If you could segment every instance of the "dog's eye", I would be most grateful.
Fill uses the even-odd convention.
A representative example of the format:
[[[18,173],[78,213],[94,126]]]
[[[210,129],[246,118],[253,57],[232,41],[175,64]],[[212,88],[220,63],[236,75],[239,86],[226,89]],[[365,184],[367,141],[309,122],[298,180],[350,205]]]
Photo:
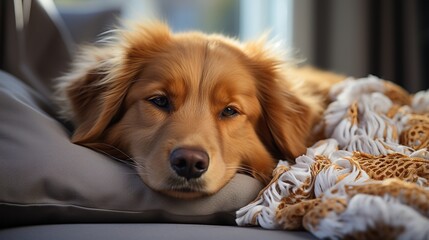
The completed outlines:
[[[233,117],[239,114],[239,112],[233,107],[229,106],[224,109],[223,110],[221,113],[221,117]]]
[[[156,96],[148,99],[148,101],[149,101],[158,107],[164,110],[167,110],[167,112],[170,108],[170,104],[169,99],[165,96]]]

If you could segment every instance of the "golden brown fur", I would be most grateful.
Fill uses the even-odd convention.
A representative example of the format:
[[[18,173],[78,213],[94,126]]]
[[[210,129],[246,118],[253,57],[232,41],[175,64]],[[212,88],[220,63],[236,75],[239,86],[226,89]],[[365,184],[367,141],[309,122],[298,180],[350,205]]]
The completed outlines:
[[[162,22],[136,26],[130,30],[117,31],[114,38],[101,46],[84,48],[81,54],[76,58],[74,67],[70,73],[62,78],[59,86],[63,114],[73,121],[76,129],[72,137],[73,142],[120,157],[131,156],[143,181],[154,190],[178,197],[196,197],[217,192],[239,171],[248,172],[262,181],[268,181],[277,159],[292,159],[304,153],[311,134],[311,128],[320,118],[326,93],[332,83],[341,79],[334,75],[325,81],[322,73],[306,69],[284,69],[283,62],[261,41],[243,44],[220,35],[208,35],[196,32],[173,34]],[[209,160],[208,168],[201,177],[189,179],[178,176],[172,168],[169,160],[173,151],[180,148],[193,149],[206,153]],[[166,98],[168,107],[160,107]],[[234,114],[230,116],[222,114],[232,110]]]

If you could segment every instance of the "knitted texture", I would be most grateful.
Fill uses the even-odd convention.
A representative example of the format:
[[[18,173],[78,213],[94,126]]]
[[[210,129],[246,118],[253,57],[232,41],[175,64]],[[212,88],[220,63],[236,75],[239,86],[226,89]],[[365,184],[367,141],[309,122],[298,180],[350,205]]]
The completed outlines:
[[[281,160],[273,172],[272,180],[260,193],[256,200],[237,211],[237,224],[243,226],[258,225],[264,228],[291,230],[305,229],[319,238],[369,238],[386,239],[390,238],[409,239],[429,239],[429,153],[427,149],[429,145],[429,91],[424,91],[411,95],[401,88],[389,82],[370,76],[362,79],[348,79],[334,86],[330,93],[331,103],[324,112],[323,122],[317,127],[324,129],[326,139],[320,141],[307,149],[307,153],[295,159],[295,164]]]

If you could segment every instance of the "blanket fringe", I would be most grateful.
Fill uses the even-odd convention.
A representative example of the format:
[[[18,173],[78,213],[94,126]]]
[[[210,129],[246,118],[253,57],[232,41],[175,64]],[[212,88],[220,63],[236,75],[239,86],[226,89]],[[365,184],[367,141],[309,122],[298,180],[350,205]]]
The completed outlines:
[[[323,125],[327,139],[318,142],[307,150],[306,154],[295,159],[293,166],[285,161],[280,161],[273,173],[272,181],[261,192],[255,201],[237,211],[236,223],[241,226],[256,225],[269,229],[306,229],[319,238],[368,237],[398,237],[414,239],[429,239],[429,168],[429,153],[427,149],[429,145],[429,91],[421,91],[412,96],[399,87],[373,76],[362,79],[348,79],[334,86],[330,93],[331,103],[325,111]]]

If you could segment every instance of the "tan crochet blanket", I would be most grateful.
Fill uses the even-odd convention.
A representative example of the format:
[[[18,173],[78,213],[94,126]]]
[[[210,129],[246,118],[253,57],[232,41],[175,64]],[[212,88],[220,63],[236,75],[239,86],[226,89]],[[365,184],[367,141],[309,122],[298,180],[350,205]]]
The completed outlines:
[[[258,225],[264,228],[290,230],[305,229],[319,238],[378,238],[429,239],[429,151],[429,90],[410,95],[400,87],[372,76],[361,79],[348,79],[334,86],[331,92],[332,102],[324,113],[324,119],[321,125],[324,129],[327,139],[320,141],[308,149],[306,154],[297,158],[294,165],[281,160],[274,171],[271,183],[262,190],[256,200],[238,211],[236,221],[240,226]]]

